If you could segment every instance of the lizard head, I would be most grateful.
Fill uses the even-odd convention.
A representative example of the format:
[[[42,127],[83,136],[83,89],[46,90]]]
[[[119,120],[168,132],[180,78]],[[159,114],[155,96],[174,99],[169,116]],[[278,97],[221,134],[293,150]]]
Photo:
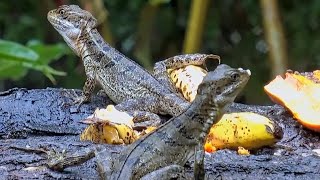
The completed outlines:
[[[75,5],[63,5],[58,8],[52,10],[48,12],[47,17],[48,20],[64,39],[67,43],[73,50],[76,53],[76,49],[75,45],[77,44],[78,39],[84,32],[89,31],[97,26],[97,20],[88,12],[80,8],[79,6]]]
[[[249,79],[251,74],[250,70],[243,70],[242,68],[236,69],[232,68],[225,64],[221,64],[213,71],[208,72],[208,73],[203,80],[198,89],[198,94],[206,94],[208,95],[203,97],[209,97],[211,96],[214,102],[219,108],[223,108],[227,105],[231,104],[247,83]]]

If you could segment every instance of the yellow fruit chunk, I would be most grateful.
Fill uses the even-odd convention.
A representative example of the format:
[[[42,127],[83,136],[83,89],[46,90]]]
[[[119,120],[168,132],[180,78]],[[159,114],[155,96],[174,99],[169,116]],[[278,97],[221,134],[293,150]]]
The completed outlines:
[[[237,151],[239,155],[250,155],[250,154],[249,150],[246,149],[242,147],[238,147],[238,151]]]
[[[118,132],[116,128],[105,123],[98,123],[96,124],[92,124],[87,127],[81,135],[80,138],[81,141],[85,141],[86,140],[91,141],[97,143],[116,144],[123,144],[124,142],[120,137]]]
[[[213,146],[211,142],[207,142],[206,144],[205,142],[204,148],[206,152],[212,153],[216,151],[217,151],[216,147]]]
[[[135,141],[137,137],[132,127],[134,123],[133,122],[133,117],[129,116],[127,113],[116,110],[113,105],[109,105],[106,109],[97,109],[94,114],[90,116],[82,122],[90,124],[82,133],[80,137],[81,141],[87,140],[92,141],[96,143],[119,144],[129,144]]]
[[[150,127],[145,127],[147,128],[141,131],[140,132],[136,131],[135,132],[137,136],[137,140],[138,139],[143,136],[150,133],[156,129],[158,128],[154,126],[148,126]]]
[[[222,117],[220,121],[211,128],[206,140],[205,149],[208,152],[212,151],[212,146],[216,149],[226,149],[224,148],[233,149],[237,149],[238,147],[242,147],[248,149],[256,149],[261,147],[266,146],[272,145],[277,142],[282,135],[282,131],[279,131],[279,127],[276,126],[272,121],[265,117],[261,115],[249,112],[242,112],[240,113],[236,113],[226,114]]]
[[[318,78],[316,79],[320,80],[320,70],[316,70],[314,71],[313,72],[313,77]]]
[[[214,152],[219,149],[229,148],[230,149],[236,149],[240,146],[249,149],[254,149],[274,144],[282,135],[281,128],[273,123],[272,121],[265,117],[257,114],[251,113],[233,113],[231,114],[225,114],[219,122],[211,128],[208,138],[204,147],[207,152]],[[182,92],[183,96],[189,101],[192,102],[196,95],[198,86],[201,82],[203,78],[207,73],[205,70],[197,66],[190,65],[185,67],[177,69],[170,69],[167,71],[171,79],[174,83],[177,89]],[[242,153],[245,153],[243,149]]]

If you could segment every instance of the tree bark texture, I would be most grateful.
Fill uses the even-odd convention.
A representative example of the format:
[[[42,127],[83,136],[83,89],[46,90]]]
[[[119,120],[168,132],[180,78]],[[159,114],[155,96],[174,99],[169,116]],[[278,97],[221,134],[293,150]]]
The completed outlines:
[[[12,146],[38,148],[46,148],[53,149],[59,152],[65,150],[69,152],[95,145],[89,142],[81,142],[79,139],[79,133],[87,126],[78,122],[93,113],[95,108],[102,107],[112,103],[107,97],[98,96],[94,96],[91,103],[82,105],[78,110],[76,106],[70,105],[72,101],[68,96],[74,92],[73,90],[59,89],[48,88],[48,89],[27,90],[25,89],[13,89],[0,93],[0,179],[99,179],[94,158],[83,164],[72,168],[68,168],[63,172],[57,172],[49,170],[45,165],[47,159],[42,155],[11,149]],[[229,111],[250,111],[265,115],[280,123],[284,131],[284,137],[278,144],[282,145],[282,148],[264,148],[256,152],[249,156],[239,156],[235,151],[227,150],[222,150],[212,154],[206,154],[205,165],[207,175],[209,179],[316,179],[320,178],[320,157],[314,150],[320,148],[319,134],[306,130],[299,125],[285,109],[277,105],[271,106],[258,106],[238,104],[233,104]],[[124,146],[106,145],[110,150],[117,151],[121,150]],[[192,159],[186,166],[188,173],[192,174]]]

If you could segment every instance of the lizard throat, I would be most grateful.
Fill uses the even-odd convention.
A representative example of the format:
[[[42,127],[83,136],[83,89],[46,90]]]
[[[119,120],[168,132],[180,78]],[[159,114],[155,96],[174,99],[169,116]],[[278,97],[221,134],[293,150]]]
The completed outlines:
[[[220,119],[224,112],[225,107],[220,107],[216,104],[212,98],[196,98],[194,101],[189,108],[185,114],[186,114],[188,121],[181,122],[186,129],[186,131],[193,132],[192,134],[193,138],[198,139],[199,142],[203,143],[209,131],[213,124],[217,123]]]

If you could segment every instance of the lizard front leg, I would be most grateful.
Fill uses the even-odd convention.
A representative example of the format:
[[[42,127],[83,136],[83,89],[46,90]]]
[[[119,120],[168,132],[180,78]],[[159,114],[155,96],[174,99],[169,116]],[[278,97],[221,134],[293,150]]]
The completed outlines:
[[[83,87],[83,91],[81,96],[77,98],[76,97],[75,103],[78,103],[80,105],[86,102],[90,101],[91,97],[92,92],[93,93],[96,82],[94,78],[90,77],[87,77],[87,78]]]
[[[69,167],[76,166],[82,164],[91,159],[95,157],[96,160],[98,164],[99,173],[102,174],[100,175],[104,174],[108,176],[112,173],[114,160],[118,156],[119,152],[114,152],[107,148],[103,145],[97,145],[90,147],[86,148],[70,153],[58,153],[63,155],[56,156],[58,155],[52,156],[53,155],[48,156],[48,158],[49,162],[47,163],[48,167],[49,168],[56,171],[62,171],[67,168]]]
[[[79,165],[91,159],[95,156],[95,149],[93,148],[87,148],[80,150],[71,154],[64,154],[63,152],[60,156],[48,157],[48,164],[47,162],[48,168],[49,168],[56,171],[62,171],[66,168],[74,166]]]
[[[93,66],[89,66],[85,68],[86,72],[87,78],[84,84],[83,89],[81,96],[76,95],[75,93],[70,95],[73,100],[73,103],[71,104],[76,104],[78,105],[78,109],[83,103],[90,101],[92,93],[93,93],[96,84],[95,75],[96,68],[93,67]]]
[[[220,58],[218,55],[208,54],[186,54],[184,55],[179,55],[171,57],[162,61],[157,62],[154,67],[154,76],[163,84],[175,92],[177,92],[177,91],[173,84],[168,76],[168,72],[166,72],[170,69],[175,69],[187,66],[188,65],[199,65],[197,66],[203,65],[207,59],[214,59],[219,61],[220,64]]]
[[[205,178],[204,160],[205,152],[201,143],[197,143],[199,144],[195,147],[195,151],[194,170],[194,179],[197,180],[204,180]]]
[[[63,103],[65,104],[73,105],[77,105],[77,109],[79,109],[82,104],[87,102],[90,101],[92,92],[93,92],[95,86],[95,82],[96,83],[94,79],[90,77],[88,77],[83,87],[83,90],[80,96],[73,90],[74,91],[70,92],[66,91],[66,95],[65,96],[72,99],[72,102],[70,104],[68,103]]]
[[[87,78],[83,87],[83,89],[82,96],[79,98],[78,102],[81,104],[85,102],[90,101],[91,96],[94,90],[96,83],[95,77],[96,75],[97,67],[94,65],[90,63],[93,63],[86,59],[83,59],[84,65],[85,66],[85,70]]]

